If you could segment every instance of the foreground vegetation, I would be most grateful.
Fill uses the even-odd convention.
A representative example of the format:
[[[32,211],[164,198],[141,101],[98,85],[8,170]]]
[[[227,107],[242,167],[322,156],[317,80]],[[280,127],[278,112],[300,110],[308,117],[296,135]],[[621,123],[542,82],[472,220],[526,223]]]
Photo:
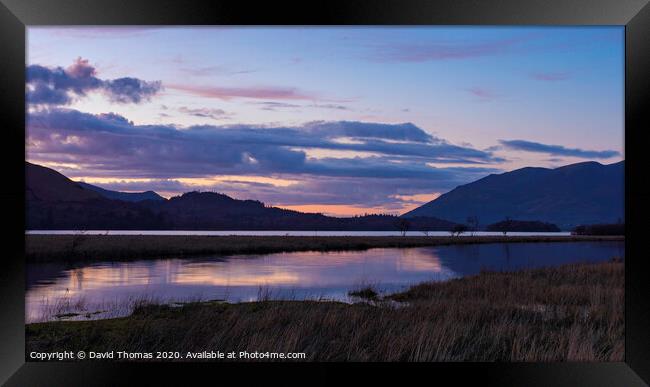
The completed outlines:
[[[26,352],[79,351],[122,351],[141,352],[172,351],[189,352],[214,351],[305,352],[308,360],[323,361],[624,361],[624,265],[619,260],[605,263],[572,265],[507,273],[484,272],[478,275],[446,282],[422,284],[383,299],[402,302],[379,302],[353,304],[307,301],[264,301],[238,304],[212,303],[191,303],[178,307],[155,305],[139,306],[130,317],[109,320],[39,323],[26,326]]]
[[[625,235],[625,223],[617,223],[615,224],[605,224],[583,225],[578,226],[573,229],[573,234],[578,235]]]
[[[361,250],[372,248],[390,248],[431,246],[453,244],[490,243],[507,242],[511,243],[527,242],[622,241],[625,237],[611,236],[472,236],[454,237],[450,236],[434,237],[425,236],[411,237],[389,236],[340,236],[184,236],[119,235],[26,235],[26,256],[28,261],[122,260],[205,255],[259,254],[298,251],[328,251]]]

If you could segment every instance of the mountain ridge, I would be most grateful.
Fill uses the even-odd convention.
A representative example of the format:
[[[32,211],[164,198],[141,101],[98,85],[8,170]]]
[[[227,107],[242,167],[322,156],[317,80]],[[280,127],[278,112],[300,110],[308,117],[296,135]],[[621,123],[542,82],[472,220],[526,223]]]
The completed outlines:
[[[166,200],[154,191],[134,192],[125,192],[110,190],[81,181],[77,181],[79,182],[75,182],[84,188],[98,193],[104,197],[110,199],[114,199],[131,202],[137,202],[147,200]]]
[[[169,199],[128,201],[105,197],[97,192],[71,180],[54,170],[26,162],[26,211],[27,229],[97,229],[101,230],[114,229],[132,230],[137,229],[164,230],[285,230],[398,231],[402,221],[399,217],[390,215],[373,215],[342,218],[331,217],[316,213],[302,213],[297,211],[267,206],[258,200],[239,200],[220,193],[191,191]],[[456,224],[445,220],[428,217],[419,217],[411,222],[411,230],[449,230]],[[47,186],[51,182],[56,182],[51,186]]]
[[[508,217],[519,220],[548,222],[555,224],[565,230],[581,224],[615,223],[624,217],[624,161],[605,165],[593,161],[577,163],[555,168],[526,167],[500,174],[492,174],[470,183],[458,187],[421,206],[402,215],[405,219],[417,216],[434,216],[457,222],[464,222],[469,216],[477,216],[483,225],[500,221]]]

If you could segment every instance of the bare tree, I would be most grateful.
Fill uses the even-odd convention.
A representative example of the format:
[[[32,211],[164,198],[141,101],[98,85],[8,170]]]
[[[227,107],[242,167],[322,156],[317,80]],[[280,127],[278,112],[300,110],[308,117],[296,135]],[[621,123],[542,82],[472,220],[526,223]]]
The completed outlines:
[[[508,215],[505,219],[503,231],[502,231],[504,236],[506,236],[508,232],[512,225],[512,221],[510,217]]]
[[[402,236],[405,236],[410,227],[410,223],[407,219],[401,218],[400,217],[397,223],[397,226]]]
[[[466,225],[462,224],[456,224],[452,230],[452,236],[457,235],[455,236],[460,236],[460,235],[468,230],[468,228]]]
[[[467,217],[467,220],[466,220],[470,230],[473,233],[471,234],[473,237],[474,233],[474,232],[478,231],[479,227],[479,220],[477,216],[475,215]]]
[[[83,241],[88,237],[84,234],[86,234],[86,230],[77,230],[73,235],[71,239],[71,244],[70,249],[71,253],[75,253],[75,251]]]

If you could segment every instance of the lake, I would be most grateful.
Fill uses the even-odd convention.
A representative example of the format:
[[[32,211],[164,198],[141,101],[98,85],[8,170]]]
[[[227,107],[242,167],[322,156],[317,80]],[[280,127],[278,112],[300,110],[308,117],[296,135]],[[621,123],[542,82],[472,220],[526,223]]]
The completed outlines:
[[[347,295],[349,291],[371,284],[383,293],[397,292],[422,281],[440,281],[475,274],[482,269],[505,270],[551,266],[574,262],[593,262],[625,257],[624,242],[551,242],[547,243],[500,243],[409,248],[386,248],[344,252],[300,252],[222,257],[147,260],[123,262],[95,262],[83,265],[52,263],[27,263],[26,318],[27,323],[63,318],[83,320],[127,315],[138,302],[147,301],[170,303],[203,300],[224,300],[228,302],[241,302],[268,299],[357,301]]]

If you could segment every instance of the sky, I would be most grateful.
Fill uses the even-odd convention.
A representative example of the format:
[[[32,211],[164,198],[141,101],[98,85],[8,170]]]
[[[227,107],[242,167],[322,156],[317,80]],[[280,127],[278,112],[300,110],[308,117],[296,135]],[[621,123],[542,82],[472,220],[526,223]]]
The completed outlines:
[[[26,90],[27,111],[26,160],[53,168],[76,181],[83,181],[109,189],[132,192],[153,190],[168,198],[190,191],[217,191],[239,199],[254,199],[279,207],[338,216],[378,213],[402,214],[456,187],[489,175],[529,166],[551,168],[587,160],[607,164],[624,160],[624,27],[434,27],[27,27]]]

